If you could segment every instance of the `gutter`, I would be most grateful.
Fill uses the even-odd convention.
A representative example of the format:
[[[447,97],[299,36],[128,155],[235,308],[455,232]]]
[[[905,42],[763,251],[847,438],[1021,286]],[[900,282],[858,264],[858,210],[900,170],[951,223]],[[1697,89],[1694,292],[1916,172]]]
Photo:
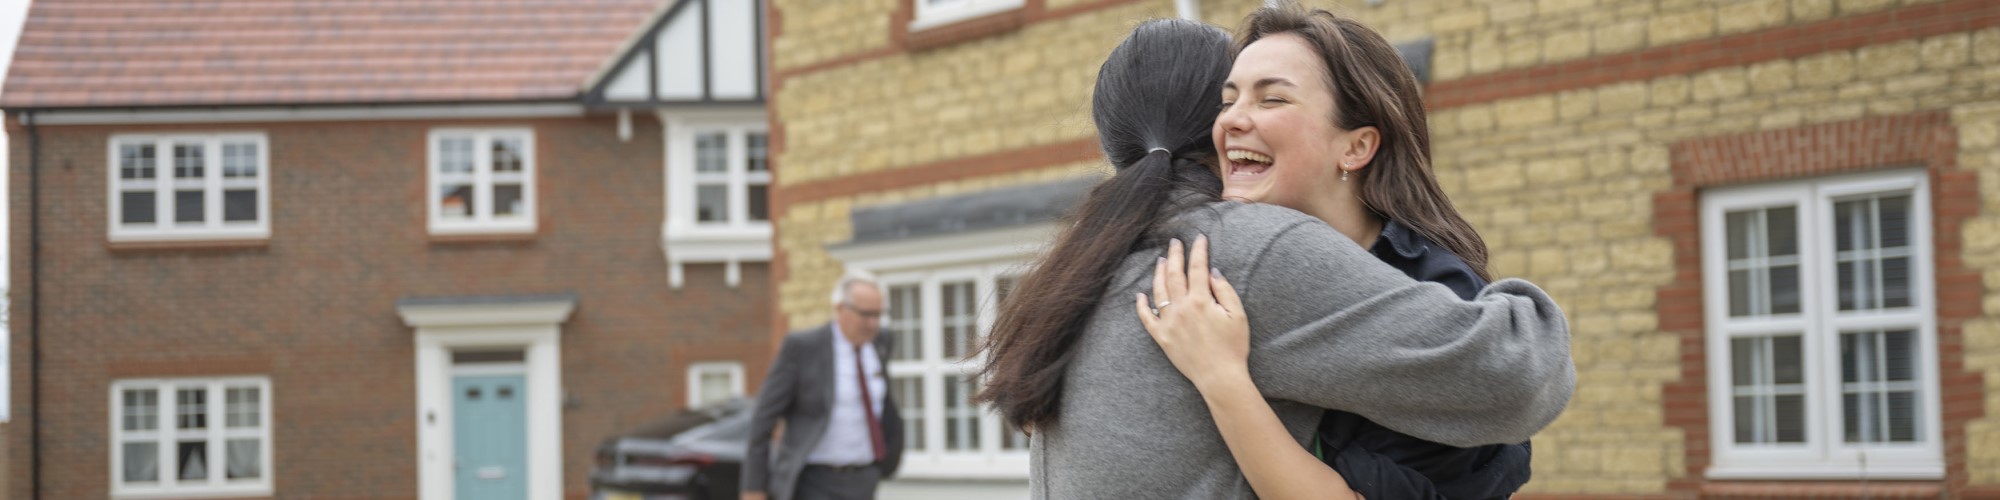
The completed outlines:
[[[30,171],[30,285],[29,296],[31,321],[29,330],[30,348],[30,412],[31,468],[32,482],[30,498],[41,498],[42,488],[41,446],[40,387],[41,343],[39,337],[41,331],[40,294],[41,233],[39,229],[40,187],[39,181],[40,163],[39,133],[35,121],[34,111],[24,111],[22,118],[28,137],[30,155],[28,167]]]

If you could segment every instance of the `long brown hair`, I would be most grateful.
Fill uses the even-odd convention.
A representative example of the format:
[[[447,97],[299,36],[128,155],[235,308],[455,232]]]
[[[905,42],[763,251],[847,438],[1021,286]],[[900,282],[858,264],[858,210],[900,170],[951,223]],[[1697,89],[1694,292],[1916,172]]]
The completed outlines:
[[[1093,188],[1067,220],[1068,224],[1049,252],[1025,275],[1000,307],[996,323],[981,348],[990,358],[980,373],[985,385],[976,395],[977,402],[988,403],[1016,427],[1043,427],[1055,421],[1060,404],[1064,379],[1075,345],[1123,260],[1133,253],[1160,246],[1168,234],[1167,220],[1185,210],[1220,198],[1221,180],[1212,169],[1217,154],[1209,137],[1231,61],[1228,34],[1219,28],[1188,20],[1164,19],[1142,23],[1112,52],[1099,71],[1092,99],[1092,114],[1102,149],[1116,173]]]
[[[1234,51],[1238,53],[1261,38],[1288,33],[1302,37],[1326,66],[1329,86],[1336,96],[1334,123],[1344,131],[1373,126],[1380,132],[1381,144],[1369,167],[1355,172],[1358,177],[1358,195],[1365,207],[1380,217],[1406,226],[1457,255],[1482,278],[1490,281],[1487,246],[1472,226],[1461,216],[1439,185],[1432,170],[1426,111],[1414,75],[1395,49],[1378,33],[1358,22],[1321,9],[1308,9],[1290,1],[1254,10],[1242,23],[1236,35]]]

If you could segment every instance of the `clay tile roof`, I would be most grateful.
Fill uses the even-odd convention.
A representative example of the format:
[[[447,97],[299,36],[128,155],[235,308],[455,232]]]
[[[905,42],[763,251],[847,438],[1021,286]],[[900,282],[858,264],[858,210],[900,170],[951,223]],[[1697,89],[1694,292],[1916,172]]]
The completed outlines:
[[[101,107],[563,100],[577,98],[585,81],[669,0],[35,0],[30,9],[0,101],[0,107]]]

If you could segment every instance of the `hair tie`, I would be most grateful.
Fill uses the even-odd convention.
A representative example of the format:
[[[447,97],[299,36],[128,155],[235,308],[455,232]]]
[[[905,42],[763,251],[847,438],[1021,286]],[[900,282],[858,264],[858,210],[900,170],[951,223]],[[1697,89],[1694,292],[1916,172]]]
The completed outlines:
[[[1162,152],[1173,154],[1169,149],[1162,147],[1156,147],[1148,150],[1148,155],[1155,153]]]

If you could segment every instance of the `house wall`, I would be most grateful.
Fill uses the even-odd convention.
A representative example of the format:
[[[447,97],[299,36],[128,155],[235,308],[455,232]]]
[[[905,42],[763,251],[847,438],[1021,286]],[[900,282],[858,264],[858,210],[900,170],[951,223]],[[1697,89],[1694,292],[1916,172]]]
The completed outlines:
[[[575,293],[577,309],[562,326],[563,476],[568,497],[586,495],[593,450],[602,439],[683,407],[688,362],[741,359],[753,385],[767,369],[770,341],[768,265],[745,265],[741,288],[727,287],[721,265],[690,265],[684,288],[670,290],[659,238],[664,206],[661,133],[657,121],[636,119],[631,141],[620,141],[612,117],[426,121],[383,121],[40,127],[41,244],[41,409],[28,407],[30,336],[29,133],[10,115],[14,274],[13,414],[7,438],[9,496],[31,498],[29,428],[41,417],[42,498],[102,498],[109,491],[109,383],[120,378],[258,374],[271,378],[274,483],[277,496],[409,498],[417,494],[414,332],[396,313],[395,300],[406,297]],[[246,247],[126,248],[106,244],[107,137],[113,133],[255,131],[269,135],[272,237],[264,244]],[[524,126],[535,130],[539,233],[527,238],[435,240],[426,231],[426,134],[433,127]]]
[[[2000,495],[2000,171],[2000,6],[1976,0],[1388,0],[1381,3],[1312,1],[1373,25],[1392,42],[1434,37],[1433,80],[1426,89],[1436,171],[1446,190],[1490,245],[1495,275],[1527,278],[1545,287],[1570,315],[1580,385],[1567,413],[1535,439],[1534,480],[1523,492],[1526,497],[1783,497],[1790,495],[1917,497]],[[1926,168],[1932,185],[1941,392],[1947,476],[1936,481],[1713,482],[1702,477],[1710,456],[1698,226],[1692,217],[1703,188],[1910,165]],[[775,279],[780,320],[793,327],[826,321],[823,293],[840,272],[823,247],[849,239],[851,209],[1106,170],[1094,149],[1087,102],[1095,67],[1136,20],[1174,15],[1172,1],[1031,0],[1019,27],[938,47],[898,39],[896,0],[832,3],[775,0],[773,124],[779,168]],[[1763,152],[1734,175],[1704,177],[1699,151],[1720,144],[1769,144],[1842,134],[1885,148],[1830,147],[1804,156],[1782,146],[1742,146]],[[1229,26],[1261,1],[1202,2],[1205,19]],[[1866,130],[1916,130],[1895,138],[1851,134]]]

